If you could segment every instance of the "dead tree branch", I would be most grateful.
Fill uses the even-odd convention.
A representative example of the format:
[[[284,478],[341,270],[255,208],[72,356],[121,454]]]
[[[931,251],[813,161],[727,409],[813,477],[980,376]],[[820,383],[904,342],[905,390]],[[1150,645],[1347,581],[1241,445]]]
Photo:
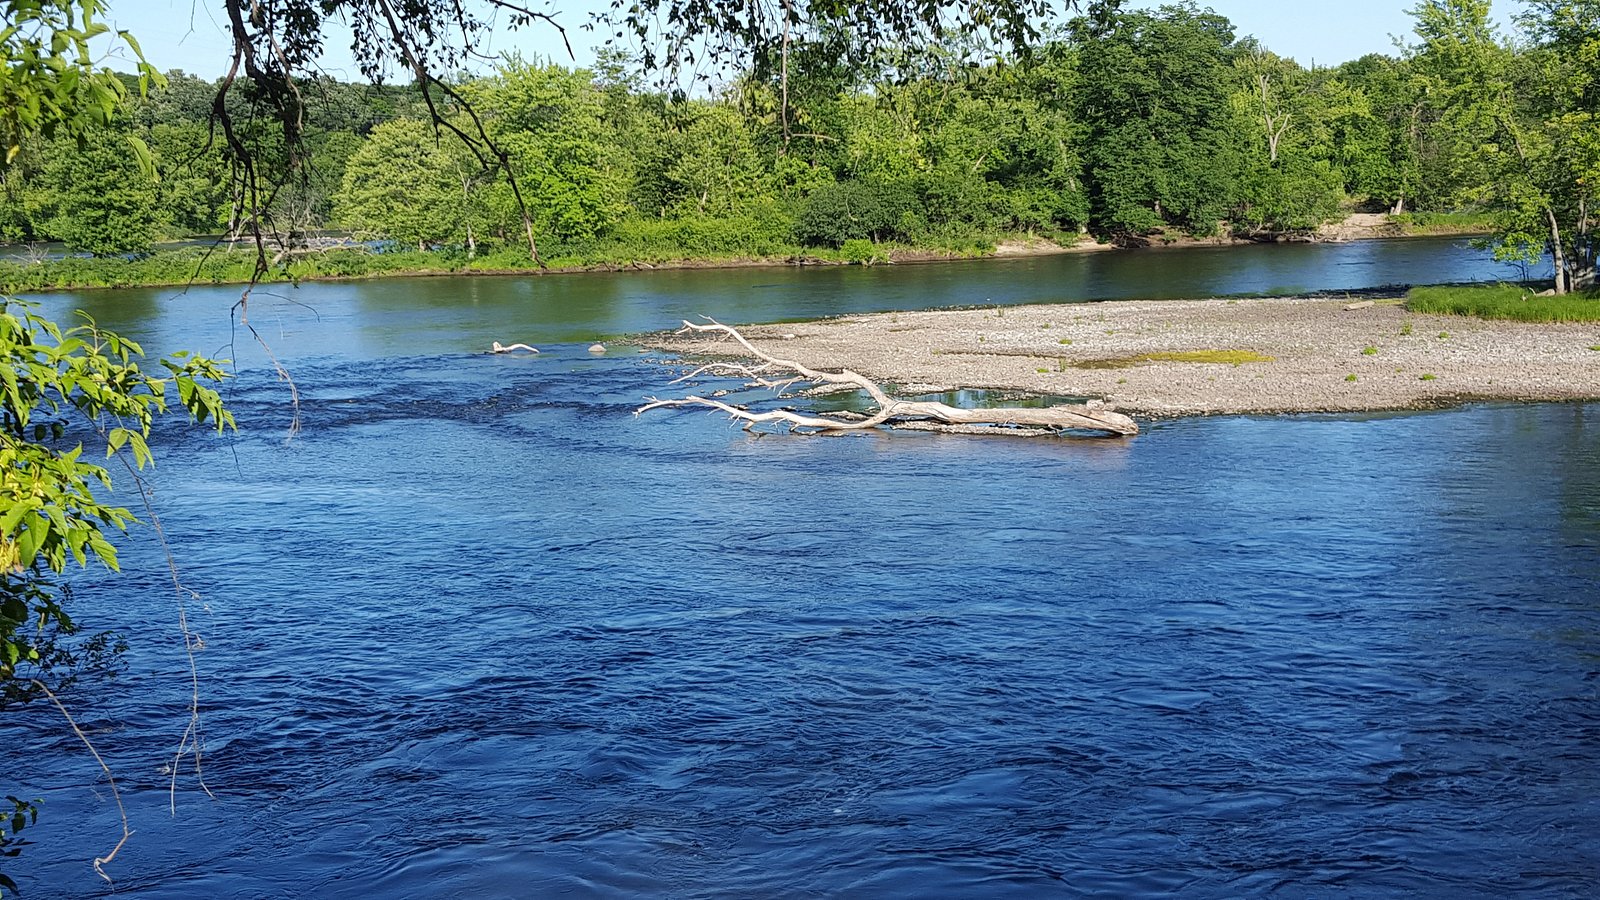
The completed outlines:
[[[801,382],[859,389],[870,398],[874,411],[863,417],[801,413],[788,409],[754,411],[717,399],[695,395],[668,399],[651,398],[635,411],[636,415],[659,408],[697,407],[723,412],[749,430],[760,424],[776,424],[796,433],[815,434],[865,430],[883,426],[932,427],[938,430],[1049,433],[1084,430],[1121,435],[1137,435],[1137,423],[1096,401],[1081,405],[1061,405],[1044,408],[961,408],[934,401],[903,400],[892,396],[873,380],[847,369],[836,372],[818,371],[797,361],[778,358],[755,347],[736,329],[709,319],[703,325],[685,321],[678,333],[718,333],[738,344],[745,353],[760,360],[761,365],[749,366],[724,362],[708,363],[672,383],[677,384],[703,374],[732,375],[749,379],[752,386],[765,387],[781,397],[785,389]],[[792,376],[774,380],[773,373],[788,373]]]

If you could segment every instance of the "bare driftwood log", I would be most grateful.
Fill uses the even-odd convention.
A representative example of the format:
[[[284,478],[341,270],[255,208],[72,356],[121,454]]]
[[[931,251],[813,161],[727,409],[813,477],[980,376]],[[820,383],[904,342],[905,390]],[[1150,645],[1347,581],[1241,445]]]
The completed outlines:
[[[677,385],[706,374],[747,378],[752,385],[767,388],[782,397],[784,391],[798,384],[826,385],[860,389],[870,396],[876,411],[865,416],[808,414],[786,409],[754,411],[709,397],[695,395],[668,399],[649,398],[634,414],[665,407],[698,407],[721,411],[750,430],[758,424],[773,423],[799,433],[832,433],[898,426],[959,432],[1056,433],[1067,430],[1099,431],[1119,435],[1136,435],[1139,427],[1131,418],[1108,409],[1100,402],[1039,408],[1000,408],[976,409],[953,407],[940,402],[904,400],[889,396],[877,383],[848,369],[835,373],[815,370],[795,361],[778,358],[756,348],[737,329],[708,319],[704,325],[685,321],[678,333],[717,333],[733,340],[761,363],[753,366],[726,362],[711,362],[672,382]]]

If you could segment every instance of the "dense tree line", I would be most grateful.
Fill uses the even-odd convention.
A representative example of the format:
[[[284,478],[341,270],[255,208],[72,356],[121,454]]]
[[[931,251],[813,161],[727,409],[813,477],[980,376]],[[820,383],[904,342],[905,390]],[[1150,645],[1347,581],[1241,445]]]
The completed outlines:
[[[1488,0],[1424,0],[1414,8],[1415,41],[1396,56],[1372,55],[1331,68],[1308,68],[1236,33],[1228,19],[1189,3],[1135,11],[1114,0],[1094,3],[1030,55],[1028,62],[973,66],[957,51],[921,56],[914,71],[841,53],[834,38],[796,41],[783,63],[754,65],[714,96],[686,100],[648,89],[622,58],[606,54],[592,71],[512,58],[492,75],[452,84],[506,157],[486,159],[434,124],[416,92],[323,82],[305,87],[312,169],[303,180],[273,182],[274,128],[247,131],[276,232],[340,229],[414,248],[562,247],[624,234],[697,252],[790,242],[837,247],[856,240],[925,243],[1014,232],[1061,236],[1084,232],[1133,246],[1182,234],[1264,236],[1309,232],[1349,210],[1477,210],[1498,214],[1503,255],[1533,258],[1554,248],[1563,262],[1564,286],[1592,278],[1594,185],[1600,181],[1600,0],[1535,0],[1509,37],[1493,29]],[[8,240],[58,239],[94,254],[139,253],[160,236],[238,231],[241,184],[226,177],[229,153],[210,126],[214,85],[177,73],[111,127],[87,138],[33,140],[5,175],[0,236]],[[237,121],[249,122],[250,95],[236,92]],[[508,167],[523,190],[519,205],[502,170]],[[469,131],[465,106],[444,110]],[[131,137],[149,156],[125,150]]]

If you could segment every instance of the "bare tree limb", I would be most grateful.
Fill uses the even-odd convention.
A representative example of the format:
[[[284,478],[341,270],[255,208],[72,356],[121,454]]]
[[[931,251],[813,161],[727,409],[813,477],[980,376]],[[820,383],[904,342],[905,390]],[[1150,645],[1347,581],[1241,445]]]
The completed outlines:
[[[665,408],[697,407],[721,412],[750,429],[759,424],[779,424],[796,433],[835,433],[922,423],[921,427],[944,428],[965,433],[978,429],[1010,433],[1056,433],[1069,430],[1095,431],[1119,435],[1137,435],[1139,426],[1131,419],[1096,401],[1080,405],[1061,405],[1044,408],[996,408],[978,409],[954,407],[940,402],[907,400],[892,397],[876,382],[848,369],[835,372],[818,371],[797,361],[778,358],[755,347],[736,329],[709,319],[703,325],[685,321],[679,333],[717,333],[737,343],[748,354],[760,360],[762,365],[750,366],[727,362],[711,362],[672,382],[676,384],[703,374],[733,375],[750,379],[751,383],[779,393],[798,382],[854,388],[867,393],[876,411],[864,417],[806,414],[787,409],[755,411],[697,394],[679,398],[649,398],[634,414]],[[766,377],[773,372],[793,373],[793,377],[781,381]]]
[[[121,819],[122,834],[115,846],[105,855],[94,859],[93,867],[97,874],[109,884],[113,882],[102,866],[111,863],[133,834],[114,776],[96,748],[59,699],[42,681],[36,679],[31,682],[48,697],[64,717],[73,731],[89,751],[104,774],[109,785]]]

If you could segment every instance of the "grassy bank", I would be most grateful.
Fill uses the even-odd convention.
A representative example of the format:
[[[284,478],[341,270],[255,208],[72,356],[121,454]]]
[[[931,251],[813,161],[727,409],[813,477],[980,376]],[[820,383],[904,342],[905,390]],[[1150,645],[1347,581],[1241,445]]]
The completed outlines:
[[[542,267],[530,262],[525,248],[499,248],[470,257],[463,250],[409,251],[338,248],[297,257],[269,274],[268,281],[366,278],[409,275],[542,273],[641,267],[705,267],[759,263],[784,264],[868,264],[896,259],[965,258],[992,255],[1000,241],[1032,236],[974,234],[929,239],[910,244],[851,241],[839,249],[802,246],[758,222],[669,221],[634,222],[599,240],[541,245]],[[138,259],[73,257],[43,261],[0,261],[0,290],[14,293],[74,289],[247,283],[254,269],[254,247],[240,244],[207,250],[193,248],[158,252]]]
[[[1492,285],[1416,287],[1408,293],[1406,307],[1414,312],[1476,316],[1481,318],[1543,323],[1600,322],[1600,292],[1593,291],[1562,296],[1539,296],[1533,289],[1511,284]]]
[[[1389,216],[1389,223],[1405,236],[1416,236],[1474,234],[1486,234],[1495,231],[1494,219],[1489,214],[1478,212],[1453,213],[1445,212],[1416,212]]]

